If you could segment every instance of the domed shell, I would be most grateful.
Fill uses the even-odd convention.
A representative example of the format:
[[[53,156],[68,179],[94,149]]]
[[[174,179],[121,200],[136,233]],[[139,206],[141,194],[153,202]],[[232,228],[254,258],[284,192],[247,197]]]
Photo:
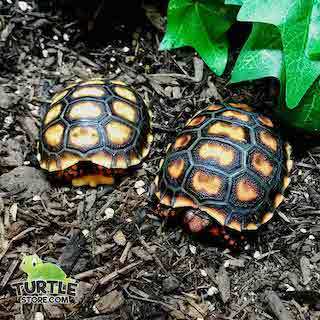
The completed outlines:
[[[86,81],[80,81],[71,85],[55,95],[43,118],[40,131],[39,154],[39,159],[41,167],[51,172],[63,170],[81,161],[88,161],[106,168],[119,168],[123,169],[137,165],[148,155],[153,138],[151,131],[151,113],[139,95],[131,88],[121,81],[106,81],[102,79],[93,79]]]
[[[290,181],[289,174],[293,163],[290,159],[290,145],[284,142],[274,127],[272,120],[266,116],[256,113],[249,105],[232,103],[211,105],[194,116],[187,124],[172,144],[168,146],[167,155],[160,165],[160,171],[155,181],[157,190],[156,194],[162,204],[173,208],[186,207],[198,208],[207,213],[209,218],[238,231],[247,230],[254,230],[271,219],[274,211],[279,205],[283,199],[283,193]]]

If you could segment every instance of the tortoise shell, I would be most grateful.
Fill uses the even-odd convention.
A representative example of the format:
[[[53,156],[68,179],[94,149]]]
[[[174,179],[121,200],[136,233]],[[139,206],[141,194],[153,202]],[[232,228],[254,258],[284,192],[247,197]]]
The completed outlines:
[[[106,81],[102,79],[93,79],[75,83],[55,95],[43,118],[40,131],[39,154],[40,166],[50,172],[58,172],[71,167],[79,162],[88,162],[104,168],[119,169],[125,169],[129,167],[138,165],[148,154],[153,139],[150,122],[150,112],[140,96],[131,88],[119,81]]]
[[[283,141],[270,118],[255,112],[248,105],[231,103],[212,105],[201,111],[190,120],[172,144],[168,146],[167,155],[160,165],[160,171],[155,181],[157,190],[156,194],[162,204],[169,207],[176,208],[187,207],[199,209],[212,219],[220,224],[239,231],[246,230],[254,230],[271,219],[273,212],[279,205],[283,199],[283,193],[290,181],[289,173],[294,163],[290,159],[290,146]]]

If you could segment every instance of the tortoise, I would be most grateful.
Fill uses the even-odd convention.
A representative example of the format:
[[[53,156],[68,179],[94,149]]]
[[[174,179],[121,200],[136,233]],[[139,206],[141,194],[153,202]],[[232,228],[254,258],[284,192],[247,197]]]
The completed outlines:
[[[151,131],[151,113],[142,99],[132,88],[120,81],[109,81],[102,79],[92,79],[75,82],[54,96],[43,117],[40,132],[38,159],[41,167],[49,172],[54,177],[77,186],[88,185],[94,187],[100,184],[112,185],[115,181],[115,176],[124,174],[128,169],[138,166],[148,154],[153,138]]]
[[[265,115],[255,112],[253,108],[245,104],[235,103],[222,103],[211,105],[199,112],[187,122],[185,126],[173,143],[168,145],[165,159],[161,160],[159,172],[155,180],[155,193],[161,204],[159,214],[163,216],[180,216],[190,232],[198,233],[208,231],[207,235],[216,236],[229,246],[238,245],[237,241],[244,238],[243,234],[247,231],[256,230],[271,219],[275,210],[283,200],[283,194],[290,181],[289,174],[294,163],[290,158],[291,146],[283,140],[271,119]]]

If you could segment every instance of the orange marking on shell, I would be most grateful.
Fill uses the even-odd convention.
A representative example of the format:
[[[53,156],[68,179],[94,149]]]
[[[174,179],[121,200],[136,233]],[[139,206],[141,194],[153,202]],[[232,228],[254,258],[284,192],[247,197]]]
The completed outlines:
[[[60,114],[62,108],[62,104],[58,104],[51,106],[46,115],[45,114],[44,123],[46,125],[52,121],[58,118]]]
[[[101,107],[100,104],[94,101],[80,101],[78,102],[77,102],[72,105],[68,115],[69,118],[73,120],[86,119],[95,119],[99,117],[102,113]]]
[[[124,145],[129,142],[132,136],[133,132],[133,130],[128,126],[119,122],[113,120],[107,124],[106,124],[105,128],[106,134],[108,138],[113,144],[118,145]]]
[[[162,197],[160,201],[160,203],[166,205],[166,206],[170,206],[171,204],[171,197],[170,197],[167,195],[166,195]]]
[[[172,177],[173,179],[177,179],[183,175],[185,166],[185,163],[183,159],[177,159],[172,161],[171,161],[169,165],[168,166],[168,172],[171,178]]]
[[[188,145],[192,137],[188,134],[184,134],[184,135],[179,136],[175,141],[173,148],[175,150],[182,148]]]
[[[254,184],[249,180],[245,178],[243,178],[239,180],[236,187],[236,195],[238,200],[242,202],[248,202],[257,199],[258,195],[259,195],[258,190],[256,185]]]
[[[248,115],[239,111],[231,110],[226,110],[228,111],[224,111],[221,115],[228,118],[237,119],[245,122],[249,122],[250,119]]]
[[[64,127],[62,124],[58,123],[51,126],[45,131],[44,136],[45,141],[48,145],[52,147],[56,147],[62,144],[63,140],[64,131]]]
[[[245,228],[247,230],[253,231],[258,229],[258,225],[253,223],[249,223]]]
[[[218,195],[221,190],[222,183],[221,178],[215,175],[211,175],[206,173],[202,171],[197,171],[192,178],[192,182],[193,188],[196,192],[203,192],[209,195]]]
[[[273,218],[273,214],[272,212],[268,212],[264,214],[262,218],[261,223],[264,224],[271,220],[272,216]]]
[[[208,128],[208,133],[213,135],[217,135],[225,137],[228,137],[229,139],[241,142],[247,142],[246,133],[244,129],[244,128],[231,124],[222,122],[216,122]]]
[[[190,207],[197,208],[197,206],[192,199],[189,198],[185,196],[180,195],[176,197],[175,200],[173,207],[175,208],[184,207]]]
[[[278,145],[278,143],[275,137],[269,133],[265,131],[261,131],[259,135],[260,137],[261,142],[270,149],[274,151],[277,151]]]
[[[285,176],[283,179],[283,190],[287,189],[288,185],[289,186],[291,179],[289,177]]]
[[[119,96],[128,100],[134,103],[136,103],[137,99],[136,95],[130,89],[122,87],[115,87],[114,90]]]
[[[194,118],[189,121],[186,126],[188,127],[192,127],[197,126],[204,122],[206,118],[206,116],[198,116]]]
[[[234,220],[233,220],[228,224],[227,225],[228,227],[232,229],[234,229],[240,232],[241,232],[241,226],[239,222]]]
[[[212,111],[216,111],[221,109],[222,107],[223,109],[223,106],[217,105],[211,105],[207,107],[207,110]]]
[[[132,106],[127,103],[124,102],[119,100],[117,100],[113,102],[112,107],[113,113],[114,113],[121,118],[125,119],[134,123],[136,122],[138,117],[137,110]]]
[[[248,112],[252,112],[253,110],[254,109],[246,104],[240,103],[229,103],[230,106],[241,109],[242,110],[244,110]]]
[[[200,207],[201,210],[204,211],[212,217],[218,222],[222,225],[224,225],[227,216],[225,212],[223,210],[210,207]]]
[[[280,205],[284,198],[285,197],[281,194],[279,193],[275,196],[274,203],[274,208],[276,208]]]
[[[218,162],[221,166],[227,166],[233,163],[235,159],[235,150],[230,147],[221,145],[217,143],[212,142],[208,143],[203,143],[199,149],[199,154],[200,158],[207,160],[214,160]]]
[[[80,87],[75,90],[72,94],[72,98],[91,97],[101,97],[105,95],[106,93],[106,92],[103,87],[97,86],[94,86],[90,87]]]
[[[274,125],[270,118],[266,117],[267,116],[260,115],[258,118],[259,121],[266,126],[272,128],[274,127]]]
[[[70,129],[69,136],[69,143],[77,147],[88,147],[97,145],[99,142],[99,134],[96,128],[90,127],[84,127],[80,126],[78,127],[74,127]]]
[[[251,164],[255,169],[258,172],[265,177],[269,177],[271,174],[273,170],[273,166],[271,162],[268,160],[266,156],[259,152],[255,152],[251,160]]]

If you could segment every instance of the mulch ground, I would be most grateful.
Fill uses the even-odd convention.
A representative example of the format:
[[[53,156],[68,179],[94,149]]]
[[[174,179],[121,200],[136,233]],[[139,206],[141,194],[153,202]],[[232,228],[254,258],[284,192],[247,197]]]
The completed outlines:
[[[238,254],[193,237],[177,225],[168,223],[157,217],[152,185],[160,159],[164,156],[166,144],[172,140],[188,118],[198,110],[215,101],[239,100],[269,111],[273,104],[273,90],[270,81],[258,81],[252,84],[228,85],[228,71],[224,77],[217,78],[190,49],[159,53],[158,46],[163,34],[165,4],[160,8],[151,3],[130,5],[126,13],[110,15],[110,12],[122,12],[125,1],[118,0],[117,8],[106,8],[98,1],[91,1],[87,8],[80,2],[72,11],[73,2],[60,1],[39,6],[37,2],[0,0],[0,319],[89,319],[93,320],[116,319],[244,319],[252,320],[283,319],[320,320],[320,314],[320,196],[319,189],[320,149],[317,145],[317,139],[286,131],[293,144],[295,161],[291,184],[276,217],[256,234],[255,239]],[[151,153],[140,169],[122,179],[113,190],[102,186],[94,189],[56,185],[48,181],[46,174],[40,170],[36,158],[36,144],[43,105],[50,100],[50,96],[72,80],[98,76],[122,80],[134,86],[152,109],[155,140]],[[11,284],[25,279],[25,275],[19,268],[22,256],[35,253],[44,260],[57,263],[74,278],[79,280],[78,303],[66,305],[21,305]]]

